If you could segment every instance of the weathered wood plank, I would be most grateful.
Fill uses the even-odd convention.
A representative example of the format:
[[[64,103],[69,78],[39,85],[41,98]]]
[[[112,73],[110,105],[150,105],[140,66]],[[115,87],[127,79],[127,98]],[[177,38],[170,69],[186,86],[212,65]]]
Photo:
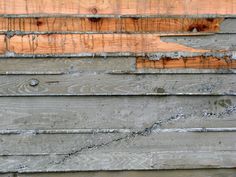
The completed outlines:
[[[145,74],[152,73],[150,74],[160,73],[165,74],[182,73],[182,74],[186,73],[197,74],[201,73],[210,74],[217,74],[223,73],[228,74],[232,74],[236,73],[236,69],[190,69],[186,68],[156,69],[140,69],[136,70],[136,57],[95,57],[97,58],[90,57],[85,58],[71,58],[73,59],[67,58],[4,58],[0,59],[0,75],[32,75],[51,74],[55,75],[64,74],[74,73],[91,72],[103,72],[111,74]],[[235,60],[231,60],[233,64]]]
[[[16,15],[20,14],[27,15],[38,15],[36,16],[45,15],[113,15],[169,15],[167,16],[176,15],[190,15],[201,16],[201,15],[208,16],[216,15],[233,16],[236,14],[236,4],[235,0],[222,0],[215,3],[215,0],[207,0],[203,1],[195,0],[188,1],[184,0],[171,0],[167,2],[166,0],[134,0],[130,1],[124,0],[105,0],[101,1],[91,0],[79,0],[81,1],[73,0],[32,0],[28,1],[22,0],[1,0],[0,5],[0,14],[4,15],[11,14]]]
[[[0,118],[1,122],[0,127],[1,130],[13,129],[20,130],[41,130],[80,129],[135,129],[140,130],[150,126],[155,123],[161,123],[161,128],[193,128],[206,127],[213,128],[217,127],[226,128],[236,127],[236,102],[235,97],[216,97],[212,96],[198,97],[183,97],[185,96],[177,97],[136,97],[56,97],[52,98],[48,97],[27,97],[23,98],[19,97],[2,97],[0,101]]]
[[[162,170],[156,171],[122,171],[116,172],[118,171],[112,172],[113,171],[99,172],[84,172],[64,173],[45,173],[25,174],[18,174],[17,177],[66,177],[64,176],[71,177],[121,177],[147,177],[145,176],[152,177],[202,177],[235,177],[236,171],[235,169],[211,169],[205,170],[207,169],[202,169],[200,170],[178,170],[160,171]]]
[[[171,132],[171,128],[166,132],[154,132],[160,128],[156,127],[150,130],[147,128],[140,131],[142,133],[116,133],[82,134],[43,134],[37,135],[28,133],[17,135],[0,135],[1,142],[0,147],[0,156],[10,156],[19,155],[17,156],[40,155],[44,156],[52,154],[65,155],[67,160],[71,157],[66,156],[67,154],[71,156],[79,154],[90,153],[97,153],[134,152],[138,153],[147,152],[199,152],[204,152],[208,151],[212,152],[221,151],[236,151],[236,132],[219,132],[209,133],[189,132],[183,129],[181,133],[175,132]],[[17,144],[17,146],[13,145]]]
[[[161,41],[166,42],[175,43],[193,48],[199,49],[212,50],[220,51],[224,52],[229,51],[236,51],[236,35],[234,34],[214,34],[216,35],[202,36],[190,36],[192,37],[186,36],[163,36],[161,37]]]
[[[51,59],[45,58],[22,58],[18,59],[12,58],[11,59],[7,58],[0,59],[0,74],[26,74],[24,75],[31,74],[62,74],[86,72],[101,72],[124,71],[135,71],[135,57],[120,57],[94,58],[90,57],[90,58],[49,58]]]
[[[0,54],[2,54],[6,52],[6,45],[5,36],[1,35],[0,36]]]
[[[166,33],[181,32],[219,32],[221,23],[224,21],[220,18],[199,18],[195,19],[191,18],[77,18],[71,17],[73,18],[0,18],[0,31],[6,32],[9,31],[28,32],[66,32],[64,33],[73,32],[87,32],[85,33],[93,32],[114,33],[131,32],[135,33],[136,32],[142,33],[149,32],[162,32]]]
[[[171,75],[114,75],[99,73],[75,73],[70,75],[39,75],[19,76],[15,75],[5,76],[0,76],[0,96],[34,96],[45,95],[43,96],[52,95],[59,96],[68,95],[72,96],[85,95],[236,95],[236,77],[230,74],[224,75],[221,74],[197,75],[180,74],[175,76]]]
[[[148,58],[142,57],[137,57],[136,64],[136,68],[139,69],[158,69],[185,68],[204,69],[236,69],[236,60],[233,59],[233,60],[228,57],[224,57],[220,58],[210,56],[210,57],[203,56],[200,56],[196,57],[189,57],[173,58],[165,58],[165,57],[158,60],[149,60]]]
[[[229,152],[230,151],[200,152],[182,152],[149,152],[137,153],[133,152],[129,153],[125,152],[107,153],[94,153],[78,154],[77,156],[73,157],[64,163],[58,163],[63,156],[58,156],[54,155],[48,156],[16,156],[0,157],[0,171],[3,172],[60,172],[84,171],[125,170],[147,170],[188,169],[201,169],[208,168],[206,169],[216,168],[214,169],[223,168],[234,168],[236,160],[236,155],[235,151]]]
[[[221,23],[220,32],[223,33],[236,33],[236,19],[233,19],[229,18],[231,19],[226,19]]]
[[[81,54],[92,53],[96,54],[107,53],[137,53],[160,52],[171,52],[175,51],[190,52],[196,52],[201,53],[208,52],[211,50],[200,49],[196,49],[182,45],[177,44],[173,42],[163,42],[160,38],[161,35],[157,34],[50,34],[46,35],[15,35],[7,40],[7,50],[16,54],[45,54],[49,55],[60,54]],[[223,40],[226,41],[226,39]]]

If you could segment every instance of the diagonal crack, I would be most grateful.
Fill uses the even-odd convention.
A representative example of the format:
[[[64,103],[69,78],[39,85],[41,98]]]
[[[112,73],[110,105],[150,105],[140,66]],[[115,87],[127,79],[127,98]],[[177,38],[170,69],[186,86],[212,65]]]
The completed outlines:
[[[134,138],[137,136],[148,136],[155,130],[159,128],[161,128],[162,125],[170,122],[171,121],[177,120],[180,118],[185,118],[185,116],[181,115],[178,114],[178,115],[170,117],[170,118],[165,120],[165,121],[160,120],[160,121],[154,123],[150,126],[149,127],[139,131],[134,131],[122,137],[117,138],[112,140],[105,143],[89,145],[81,148],[77,150],[72,151],[64,156],[62,159],[56,162],[53,163],[57,165],[59,164],[63,164],[68,160],[72,158],[72,156],[74,156],[80,154],[81,152],[93,149],[97,149],[102,147],[110,145],[115,142],[119,142],[120,141],[129,139]]]
[[[64,156],[62,159],[56,162],[52,162],[57,165],[59,164],[63,164],[68,160],[72,158],[72,156],[78,155],[79,154],[85,151],[93,149],[97,149],[102,147],[110,145],[113,143],[134,138],[137,136],[148,136],[154,132],[155,130],[159,129],[166,124],[171,123],[169,122],[175,121],[181,119],[186,119],[186,118],[191,115],[187,115],[181,114],[180,113],[173,116],[165,120],[161,120],[152,124],[152,125],[142,130],[138,131],[134,131],[122,137],[117,138],[112,140],[105,143],[95,144],[86,146],[81,148],[77,150],[72,151]],[[227,114],[229,115],[235,112],[236,108],[235,106],[229,106],[231,107],[227,107],[226,110],[218,114],[220,115]]]

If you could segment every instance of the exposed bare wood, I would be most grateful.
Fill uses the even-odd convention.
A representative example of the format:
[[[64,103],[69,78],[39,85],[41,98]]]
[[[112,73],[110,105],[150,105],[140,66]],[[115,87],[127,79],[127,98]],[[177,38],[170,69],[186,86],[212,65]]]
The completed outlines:
[[[211,57],[197,56],[199,57],[184,57],[176,59],[170,58],[163,58],[159,60],[152,60],[146,59],[142,57],[138,57],[136,61],[136,65],[137,69],[161,69],[180,68],[184,68],[203,69],[236,69],[236,60],[232,59],[228,57],[221,58],[213,57],[209,56]]]
[[[5,36],[1,35],[0,36],[0,54],[2,54],[6,52],[6,45]]]
[[[179,51],[190,52],[207,52],[210,50],[200,49],[196,49],[182,45],[177,44],[173,42],[164,42],[160,40],[160,35],[156,34],[53,34],[49,35],[24,35],[22,36],[16,35],[8,39],[7,47],[8,51],[18,54],[70,54],[93,53],[115,53],[119,52],[123,53],[127,52],[132,53],[161,52]]]
[[[1,0],[0,5],[0,14],[6,15],[9,14],[18,15],[16,14],[25,15],[88,15],[163,15],[167,16],[176,15],[193,15],[197,16],[202,15],[208,16],[211,15],[221,15],[230,16],[236,14],[236,4],[235,0],[221,0],[216,3],[215,0],[203,0],[205,1],[193,0],[190,1],[186,0],[169,0],[168,2],[165,0],[134,0],[130,1],[124,0],[105,0],[101,1],[91,0],[79,0],[81,1],[73,0],[32,0],[28,1],[22,0]]]
[[[139,32],[143,33],[148,32],[162,32],[166,33],[181,32],[219,32],[220,28],[220,24],[222,23],[223,19],[219,18],[206,18],[208,19],[200,18],[195,19],[189,18],[75,18],[70,18],[0,18],[0,31],[4,31],[39,32],[87,32],[85,33],[94,32],[116,33],[121,32]]]

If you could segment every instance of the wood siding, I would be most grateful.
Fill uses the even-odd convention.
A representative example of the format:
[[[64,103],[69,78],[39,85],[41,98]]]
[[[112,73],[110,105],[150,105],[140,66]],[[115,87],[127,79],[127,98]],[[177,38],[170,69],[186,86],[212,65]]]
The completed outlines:
[[[130,177],[157,176],[195,177],[216,176],[235,177],[236,157],[236,45],[236,0],[190,0],[100,0],[0,0],[0,169],[1,177],[26,177],[83,176],[87,177],[126,176]]]

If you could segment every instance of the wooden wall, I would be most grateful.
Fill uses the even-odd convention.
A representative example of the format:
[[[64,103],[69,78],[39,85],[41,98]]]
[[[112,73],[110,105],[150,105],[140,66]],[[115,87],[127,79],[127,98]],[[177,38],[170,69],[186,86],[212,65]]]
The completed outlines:
[[[145,176],[222,177],[236,177],[236,171],[236,43],[236,0],[120,0],[0,0],[0,172],[3,176],[32,177],[76,176],[95,177],[118,176],[141,177]]]

